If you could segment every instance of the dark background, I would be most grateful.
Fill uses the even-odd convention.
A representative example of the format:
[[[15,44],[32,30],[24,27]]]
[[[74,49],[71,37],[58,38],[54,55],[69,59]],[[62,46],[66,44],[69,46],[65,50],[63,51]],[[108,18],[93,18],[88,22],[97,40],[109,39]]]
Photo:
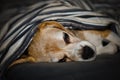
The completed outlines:
[[[64,80],[62,79],[69,80],[80,80],[81,77],[81,80],[87,80],[88,78],[91,80],[120,80],[120,50],[119,53],[115,55],[111,56],[101,56],[97,57],[96,61],[83,63],[78,62],[74,63],[68,63],[54,64],[54,65],[50,63],[48,64],[44,63],[46,64],[39,63],[34,65],[30,64],[24,64],[20,66],[16,66],[18,67],[12,69],[8,74],[8,78],[12,78],[11,79],[15,77],[14,75],[14,71],[16,68],[16,78],[18,78],[20,74],[23,76],[26,74],[28,74],[31,67],[34,69],[30,71],[36,71],[39,73],[37,74],[45,73],[42,75],[38,75],[37,77],[43,78],[47,80],[51,80],[49,79],[52,78],[54,78],[54,75],[56,75],[56,78],[60,80]],[[0,30],[1,28],[1,27],[15,15],[19,13],[23,10],[25,10],[26,6],[28,6],[37,2],[41,0],[0,0]],[[113,18],[119,21],[120,23],[120,0],[91,0],[92,5],[93,3],[94,10],[99,12],[107,14]],[[32,77],[36,77],[36,75],[34,75],[31,73],[26,77],[27,79],[25,80],[36,80],[30,78]],[[55,67],[58,67],[59,69],[56,70]],[[23,70],[23,66],[25,68],[26,70]],[[19,77],[19,80],[23,80],[24,79],[20,79]],[[54,72],[51,74],[52,70]],[[63,72],[63,70],[65,74],[64,76]],[[55,73],[55,72],[59,72],[60,73]],[[51,79],[52,80],[57,80],[55,79]],[[64,67],[65,68],[60,68],[62,67]],[[48,65],[49,67],[49,68],[47,67]],[[76,68],[79,67],[79,69]],[[20,71],[22,72],[20,73],[19,71]],[[67,71],[64,70],[69,70]],[[45,76],[48,75],[47,77]],[[76,79],[71,79],[74,78]],[[17,69],[21,69],[19,70]],[[25,71],[26,73],[24,73]],[[29,77],[30,75],[31,77]],[[76,73],[73,73],[74,72]],[[83,73],[80,73],[81,72]]]

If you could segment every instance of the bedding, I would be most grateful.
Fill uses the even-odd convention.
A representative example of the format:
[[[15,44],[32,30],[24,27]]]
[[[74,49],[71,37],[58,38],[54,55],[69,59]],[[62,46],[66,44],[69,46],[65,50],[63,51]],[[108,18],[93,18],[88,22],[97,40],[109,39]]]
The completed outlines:
[[[83,30],[86,29],[92,29],[103,30],[107,28],[111,29],[119,35],[120,31],[119,26],[117,21],[108,16],[100,14],[101,13],[96,12],[96,8],[95,11],[91,6],[87,6],[84,4],[88,4],[91,5],[86,1],[81,1],[77,0],[73,1],[74,0],[70,0],[62,1],[64,0],[57,1],[57,4],[52,4],[46,7],[46,5],[50,3],[52,1],[48,0],[46,2],[42,1],[34,5],[26,8],[26,7],[18,9],[21,11],[14,13],[15,15],[20,14],[14,18],[2,28],[0,29],[3,31],[1,36],[0,39],[1,41],[0,46],[5,44],[6,42],[10,43],[4,47],[0,49],[0,60],[1,64],[0,66],[1,70],[1,74],[7,74],[3,77],[9,80],[18,80],[23,79],[23,80],[27,79],[32,80],[38,79],[47,80],[64,80],[68,79],[73,80],[78,80],[82,79],[85,80],[89,78],[90,80],[103,79],[108,79],[112,80],[119,79],[118,73],[119,74],[120,73],[119,64],[120,55],[119,51],[118,54],[111,56],[106,55],[98,57],[99,58],[95,60],[97,61],[87,62],[80,62],[58,63],[25,63],[18,65],[15,66],[11,68],[7,71],[7,69],[11,62],[12,62],[24,53],[27,48],[32,37],[36,30],[36,25],[41,22],[43,21],[50,20],[55,20],[59,22],[65,26],[70,26],[66,28]],[[66,9],[65,10],[57,9],[53,7],[60,7],[58,6],[62,6]],[[20,39],[21,43],[20,44],[16,46],[17,42],[19,42]],[[94,24],[94,20],[98,20],[98,22]],[[56,3],[56,0],[53,0],[54,3]],[[7,36],[3,36],[5,35],[7,31]],[[12,36],[14,32],[15,34],[16,35]],[[78,13],[80,14],[78,16],[77,12]],[[54,11],[50,10],[54,9]],[[61,11],[61,13],[58,12]],[[54,15],[51,14],[55,13],[54,14]],[[13,50],[13,52],[10,51]],[[11,12],[12,13],[15,11]],[[80,25],[79,27],[77,26]]]

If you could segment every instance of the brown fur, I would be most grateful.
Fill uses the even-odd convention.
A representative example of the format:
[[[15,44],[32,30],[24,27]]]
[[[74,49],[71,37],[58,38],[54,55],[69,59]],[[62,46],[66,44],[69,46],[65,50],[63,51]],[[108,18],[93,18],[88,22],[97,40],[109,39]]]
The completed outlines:
[[[33,38],[32,41],[29,46],[28,51],[28,56],[24,58],[19,59],[12,63],[12,65],[25,62],[39,62],[44,61],[49,62],[50,60],[50,55],[55,55],[57,57],[62,58],[64,55],[60,53],[56,53],[58,54],[55,53],[61,51],[62,53],[62,49],[58,47],[57,40],[53,40],[51,37],[53,36],[51,35],[47,35],[45,31],[48,31],[45,29],[54,28],[50,30],[52,31],[50,32],[53,32],[55,27],[56,29],[57,27],[60,31],[61,30],[68,33],[72,36],[76,36],[75,35],[81,39],[84,40],[87,38],[84,35],[84,33],[88,32],[91,33],[98,35],[101,35],[103,37],[107,37],[110,33],[112,31],[108,30],[100,31],[95,30],[91,30],[77,31],[79,30],[75,31],[72,30],[72,32],[69,30],[65,29],[62,25],[57,22],[53,21],[48,21],[41,23],[38,27],[38,29]],[[52,52],[54,54],[52,54],[48,52]],[[62,40],[61,43],[63,43]],[[46,39],[47,38],[49,39]],[[60,42],[59,43],[60,45]]]
[[[101,30],[103,31],[97,30],[81,30],[83,31],[78,30],[74,30],[73,33],[78,37],[83,40],[86,40],[86,36],[85,38],[84,33],[90,33],[94,34],[99,35],[104,38],[106,38],[111,32],[111,30]],[[92,36],[91,35],[91,37],[92,37]]]

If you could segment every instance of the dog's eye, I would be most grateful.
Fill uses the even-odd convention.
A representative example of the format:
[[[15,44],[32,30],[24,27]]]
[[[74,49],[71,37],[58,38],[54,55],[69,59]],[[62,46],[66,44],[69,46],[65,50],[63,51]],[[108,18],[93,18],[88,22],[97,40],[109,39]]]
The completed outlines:
[[[70,39],[68,34],[66,33],[62,33],[64,34],[63,37],[64,40],[66,44],[69,44],[70,43]]]
[[[103,46],[107,46],[110,42],[109,40],[104,39],[103,41],[102,39],[102,44]]]

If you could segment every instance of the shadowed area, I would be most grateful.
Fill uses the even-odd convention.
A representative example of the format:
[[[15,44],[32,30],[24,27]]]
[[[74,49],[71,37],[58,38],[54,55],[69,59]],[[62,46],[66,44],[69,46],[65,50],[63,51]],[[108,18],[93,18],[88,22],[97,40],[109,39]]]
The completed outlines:
[[[120,50],[117,54],[113,55],[106,55],[98,56],[96,60],[95,61],[87,62],[70,62],[64,63],[64,61],[63,59],[63,63],[25,63],[16,65],[10,68],[7,72],[4,80],[89,80],[120,80],[120,75],[119,77],[120,71]],[[26,10],[26,6],[28,6],[42,0],[0,0],[0,31],[2,27],[2,26],[14,16],[25,11]],[[120,1],[118,0],[91,0],[92,5],[94,10],[101,13],[106,14],[120,22]],[[92,50],[87,47],[85,47],[85,51],[88,50],[85,55],[82,56],[85,58],[85,59],[91,57],[94,53]],[[103,41],[103,45],[107,45],[109,42],[107,41]],[[88,55],[87,56],[88,52],[90,52],[93,54]],[[2,34],[1,30],[0,33],[1,34]],[[1,77],[0,79],[1,80]]]

